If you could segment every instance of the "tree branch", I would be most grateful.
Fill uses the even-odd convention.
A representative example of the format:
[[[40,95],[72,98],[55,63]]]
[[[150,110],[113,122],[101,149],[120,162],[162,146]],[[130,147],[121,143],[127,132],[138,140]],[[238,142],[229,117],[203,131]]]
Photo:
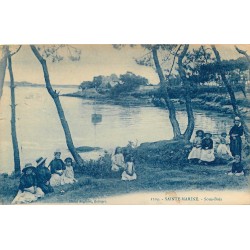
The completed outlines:
[[[179,45],[179,46],[175,54],[174,53],[174,57],[170,71],[167,77],[167,80],[169,78],[172,72],[173,67],[175,62],[175,60],[179,51],[182,46],[183,45]]]
[[[247,58],[247,59],[250,64],[250,57],[247,53],[246,51],[239,49],[235,44],[235,50],[236,48],[237,52],[243,55]]]
[[[36,48],[35,45],[30,45],[31,48],[33,52],[37,58],[41,63],[45,61],[45,60],[40,54]]]
[[[9,54],[11,55],[9,56],[12,56],[19,52],[20,48],[21,50],[22,45],[18,46],[20,47],[14,52]]]

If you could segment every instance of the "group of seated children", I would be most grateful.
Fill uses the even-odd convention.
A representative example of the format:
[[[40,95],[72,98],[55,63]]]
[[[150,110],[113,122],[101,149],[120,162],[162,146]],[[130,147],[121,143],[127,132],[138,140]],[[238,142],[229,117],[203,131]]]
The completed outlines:
[[[202,130],[197,130],[196,132],[196,136],[193,142],[193,147],[191,151],[188,156],[189,161],[198,161],[198,163],[202,163],[203,162],[205,164],[212,162],[215,160],[213,144],[212,135],[211,133],[204,133],[204,131]]]
[[[137,178],[137,176],[135,172],[134,160],[132,156],[130,155],[129,154],[126,158],[126,162],[125,162],[121,147],[117,147],[114,154],[111,158],[112,164],[111,171],[118,173],[118,174],[121,173],[121,180],[128,181],[136,180]]]
[[[243,134],[243,128],[240,121],[240,117],[235,117],[234,121],[234,125],[229,132],[230,140],[231,141],[227,140],[227,133],[225,132],[221,133],[221,135],[219,139],[218,146],[216,150],[214,150],[214,147],[211,133],[205,133],[201,130],[196,131],[196,136],[193,142],[193,147],[191,151],[188,156],[189,162],[196,161],[199,163],[203,163],[206,165],[214,161],[215,159],[215,152],[217,157],[217,158],[226,161],[233,160],[227,164],[232,166],[232,170],[226,174],[230,175],[234,175],[239,176],[244,175],[243,166],[241,159],[242,142],[241,137]]]
[[[35,201],[39,198],[42,198],[46,194],[50,193],[54,191],[53,186],[57,186],[67,184],[72,184],[77,181],[74,177],[74,172],[72,164],[73,162],[70,157],[66,158],[64,162],[60,159],[61,155],[60,149],[54,152],[54,159],[50,162],[49,167],[44,166],[47,158],[40,157],[36,161],[36,168],[31,163],[27,163],[22,170],[22,174],[20,178],[20,182],[17,195],[12,202],[12,204],[16,204],[27,203]]]

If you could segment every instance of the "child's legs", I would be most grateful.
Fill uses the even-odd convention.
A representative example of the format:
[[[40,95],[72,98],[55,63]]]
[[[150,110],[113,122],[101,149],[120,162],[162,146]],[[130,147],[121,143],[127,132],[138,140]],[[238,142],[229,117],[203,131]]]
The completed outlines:
[[[232,173],[235,173],[237,170],[236,166],[233,164],[232,167]]]
[[[236,171],[237,173],[241,173],[243,170],[243,165],[241,164],[237,167]]]

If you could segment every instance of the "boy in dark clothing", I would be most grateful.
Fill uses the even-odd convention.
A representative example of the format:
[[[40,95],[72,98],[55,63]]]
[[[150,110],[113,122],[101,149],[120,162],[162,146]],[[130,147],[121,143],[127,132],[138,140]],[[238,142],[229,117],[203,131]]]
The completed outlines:
[[[233,164],[232,165],[232,171],[227,173],[229,175],[233,175],[240,176],[244,175],[243,166],[243,162],[242,164],[240,155],[235,155],[235,157],[233,161],[228,164],[229,165]]]
[[[50,193],[54,191],[50,184],[51,174],[49,170],[45,165],[46,158],[40,157],[40,158],[36,160],[37,164],[36,173],[37,179],[37,183],[38,187],[40,187],[45,194]]]

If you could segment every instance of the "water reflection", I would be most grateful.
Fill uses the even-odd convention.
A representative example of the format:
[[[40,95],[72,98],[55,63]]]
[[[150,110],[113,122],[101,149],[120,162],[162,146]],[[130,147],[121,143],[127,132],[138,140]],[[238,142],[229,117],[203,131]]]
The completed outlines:
[[[96,103],[95,106],[93,101],[67,97],[62,97],[61,99],[74,141],[75,146],[98,146],[107,149],[112,149],[118,145],[123,146],[127,144],[129,140],[143,142],[171,139],[173,135],[167,112],[166,110],[152,107],[124,107],[117,105],[112,105]],[[61,148],[63,157],[69,156],[65,143],[64,134],[53,102],[47,92],[45,88],[16,88],[17,110],[17,130],[22,164],[27,161],[33,161],[40,156],[48,157],[49,161],[53,156],[53,150],[56,148]],[[0,105],[0,172],[10,172],[13,168],[13,156],[11,140],[10,122],[9,89],[5,87],[3,96]],[[199,113],[195,113],[196,129],[201,129],[208,130],[214,134],[219,134],[223,131],[229,131],[231,124],[231,119],[212,114],[206,115]],[[177,112],[177,117],[180,122],[182,133],[187,126],[187,117],[185,112]],[[93,125],[91,118],[95,112],[102,115],[102,122]],[[63,89],[62,91],[72,92],[77,89]]]

